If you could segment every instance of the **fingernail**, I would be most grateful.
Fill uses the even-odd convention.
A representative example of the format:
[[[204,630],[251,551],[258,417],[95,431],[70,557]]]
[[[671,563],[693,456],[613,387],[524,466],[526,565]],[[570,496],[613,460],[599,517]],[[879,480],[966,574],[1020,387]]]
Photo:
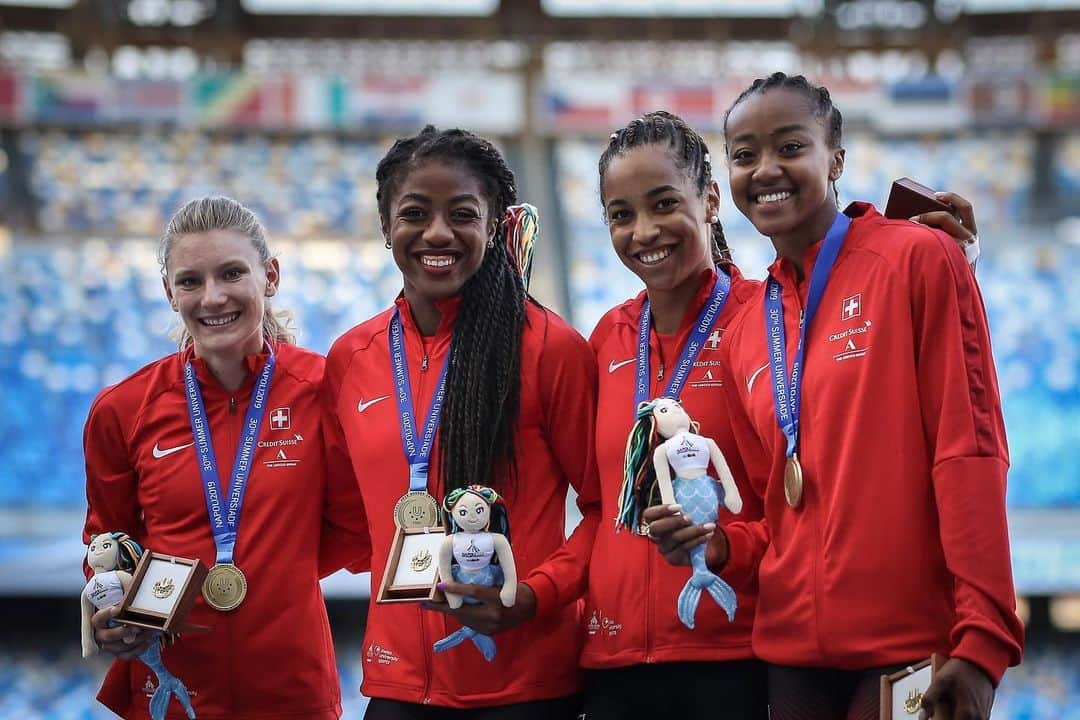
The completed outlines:
[[[910,222],[918,222],[920,216],[916,215],[909,218],[908,218]]]
[[[445,591],[448,587],[448,585],[444,582],[440,582],[435,586],[440,590]]]
[[[716,527],[716,524],[712,522],[703,525],[704,528],[710,533],[714,531]]]
[[[682,510],[682,506],[679,504],[672,504],[668,506],[668,510],[673,513],[678,513]]]

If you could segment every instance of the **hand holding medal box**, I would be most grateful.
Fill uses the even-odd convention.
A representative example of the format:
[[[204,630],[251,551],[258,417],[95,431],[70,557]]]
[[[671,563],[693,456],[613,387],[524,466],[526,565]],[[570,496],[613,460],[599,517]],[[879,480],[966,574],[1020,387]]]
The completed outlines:
[[[880,687],[880,720],[896,720],[919,715],[922,708],[923,696],[929,688],[935,675],[944,663],[945,657],[935,654],[928,659],[891,674],[881,676]],[[936,708],[933,716],[939,720],[948,720],[947,713],[941,708]]]
[[[397,502],[394,509],[395,532],[376,602],[412,602],[441,599],[436,586],[439,580],[437,557],[445,535],[437,501],[427,490],[429,462],[445,392],[447,363],[443,364],[435,393],[424,426],[423,435],[418,444],[412,394],[404,351],[402,323],[396,310],[389,325],[390,354],[393,366],[403,450],[409,465],[409,489]]]
[[[669,505],[678,501],[693,522],[699,524],[716,521],[720,502],[735,514],[741,511],[742,501],[726,462],[715,441],[697,434],[698,426],[693,422],[677,400],[691,369],[722,310],[730,290],[731,278],[719,269],[710,297],[700,311],[663,396],[649,402],[649,357],[651,312],[648,300],[643,304],[639,325],[634,417],[635,422],[628,439],[624,463],[624,478],[618,500],[617,529],[626,528],[647,536],[648,528],[642,517],[645,510],[658,502]],[[733,621],[738,600],[732,588],[706,567],[704,545],[689,552],[693,571],[678,599],[677,612],[680,620],[688,629],[694,629],[696,613],[702,590],[707,591]],[[710,462],[716,468],[720,483],[707,474]],[[675,481],[671,477],[671,466],[677,471]]]
[[[94,572],[81,595],[83,656],[88,657],[98,652],[92,618],[97,611],[119,604],[119,610],[109,626],[125,625],[153,630],[149,644],[138,656],[155,674],[158,681],[149,703],[152,720],[164,720],[172,697],[176,697],[188,718],[194,720],[196,716],[185,684],[167,669],[162,658],[162,649],[170,635],[179,631],[204,631],[208,628],[183,624],[193,603],[206,570],[199,561],[147,552],[125,532],[110,532],[92,536],[86,555],[88,565]],[[132,642],[125,636],[124,643]]]
[[[955,195],[951,196],[963,207],[953,206],[939,199],[939,195],[949,198],[947,193],[937,193],[932,189],[909,178],[905,177],[893,181],[888,198],[884,216],[891,219],[914,219],[918,222],[947,231],[959,244],[974,271],[980,252],[980,245],[973,212],[969,203]],[[934,220],[935,216],[946,220]],[[963,238],[966,233],[969,237]]]
[[[637,412],[637,422],[628,439],[625,460],[625,474],[620,496],[621,513],[617,521],[619,527],[635,528],[640,524],[642,511],[658,500],[666,504],[678,503],[694,524],[715,523],[721,502],[735,515],[742,511],[742,499],[726,462],[715,440],[698,434],[698,424],[693,422],[677,400],[660,398],[651,402],[643,402]],[[695,628],[695,617],[702,591],[707,591],[733,622],[738,600],[732,587],[707,568],[704,545],[698,545],[689,551],[692,572],[678,598],[677,611],[680,621],[691,630]],[[709,475],[709,464],[716,468],[718,480]],[[673,467],[675,478],[670,475]]]

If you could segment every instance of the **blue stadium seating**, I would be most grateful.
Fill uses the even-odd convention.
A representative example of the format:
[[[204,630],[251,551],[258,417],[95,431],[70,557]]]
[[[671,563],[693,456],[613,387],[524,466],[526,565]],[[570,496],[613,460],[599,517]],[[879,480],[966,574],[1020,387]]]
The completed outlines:
[[[40,204],[38,221],[45,232],[57,234],[105,233],[155,235],[182,202],[206,194],[226,194],[253,208],[271,232],[298,237],[325,235],[354,236],[359,231],[368,237],[378,231],[374,177],[376,164],[389,144],[321,136],[272,137],[254,134],[234,135],[189,131],[144,130],[137,132],[109,132],[78,130],[27,131],[19,135],[19,151],[30,160],[32,190]]]
[[[81,428],[93,399],[99,390],[175,349],[166,336],[175,319],[165,300],[157,270],[153,240],[118,242],[91,241],[61,245],[15,245],[8,253],[0,253],[0,270],[9,281],[0,286],[0,307],[7,321],[0,330],[0,380],[4,385],[0,422],[0,447],[4,447],[7,469],[0,484],[0,507],[78,507],[84,502]],[[302,344],[325,354],[333,339],[357,322],[388,306],[400,288],[400,276],[382,245],[370,243],[354,248],[339,241],[298,244],[278,243],[275,248],[284,259],[283,289],[274,304],[294,312]]]
[[[0,285],[0,308],[8,321],[0,327],[0,380],[5,388],[0,405],[0,442],[9,469],[0,485],[0,507],[78,507],[82,502],[81,427],[95,392],[172,349],[166,337],[173,318],[162,296],[152,239],[100,240],[132,232],[157,233],[182,194],[221,189],[246,199],[285,235],[306,240],[275,243],[285,269],[282,292],[275,302],[294,311],[302,344],[323,353],[342,331],[387,305],[400,287],[400,276],[378,241],[345,242],[340,236],[373,238],[375,225],[371,176],[379,145],[324,137],[276,139],[253,135],[229,138],[197,133],[104,134],[82,131],[28,131],[19,136],[22,150],[35,158],[35,190],[43,200],[42,223],[80,241],[18,242],[0,247],[0,271],[9,281]],[[1080,506],[1080,467],[1070,460],[1080,437],[1080,287],[1066,275],[1080,255],[1075,247],[997,246],[993,228],[1020,223],[1030,180],[1024,171],[1031,149],[1026,135],[1004,135],[993,139],[881,143],[869,137],[853,136],[842,191],[845,196],[884,199],[888,182],[906,166],[948,168],[939,176],[918,179],[966,193],[975,202],[987,248],[978,273],[990,317],[1013,462],[1009,499],[1013,507]],[[574,323],[586,334],[605,310],[639,291],[638,281],[615,260],[601,212],[596,181],[597,142],[561,141],[555,149],[562,217],[566,217]],[[737,260],[747,273],[760,278],[772,251],[725,198],[723,218]],[[92,189],[87,194],[74,192],[76,178]],[[858,166],[856,157],[878,158]]]

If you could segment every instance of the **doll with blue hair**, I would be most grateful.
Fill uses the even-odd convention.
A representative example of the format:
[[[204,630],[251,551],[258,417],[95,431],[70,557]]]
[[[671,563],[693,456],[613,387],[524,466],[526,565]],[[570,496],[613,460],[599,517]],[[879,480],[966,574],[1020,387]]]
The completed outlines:
[[[678,503],[695,524],[715,523],[721,502],[735,515],[742,510],[742,499],[724,457],[715,441],[697,433],[698,427],[675,398],[661,398],[639,404],[634,426],[628,439],[624,462],[624,478],[619,497],[616,527],[647,532],[642,516],[645,509],[660,502],[667,505]],[[703,589],[726,611],[729,621],[733,620],[738,600],[732,587],[706,567],[705,545],[699,545],[690,551],[692,574],[678,597],[677,611],[680,621],[689,629],[695,628],[695,616]],[[710,462],[717,472],[718,480],[708,474]]]
[[[95,641],[91,619],[95,611],[115,605],[122,601],[133,580],[132,574],[143,553],[141,545],[124,532],[108,532],[92,536],[86,555],[87,564],[94,572],[81,594],[82,616],[81,628],[83,658],[97,654],[99,649]],[[158,682],[149,704],[151,717],[155,720],[165,720],[171,696],[175,695],[189,718],[194,720],[196,716],[187,690],[182,681],[167,670],[161,656],[161,648],[166,639],[160,632],[155,632],[147,649],[138,656],[157,676]]]
[[[509,541],[509,525],[506,511],[497,492],[487,486],[471,485],[453,490],[444,498],[443,507],[447,520],[447,536],[440,549],[439,560],[440,577],[452,578],[455,582],[500,587],[500,599],[505,608],[515,605],[518,584],[515,564]],[[435,652],[443,652],[470,639],[488,662],[492,661],[497,653],[493,638],[465,626],[433,644]],[[446,591],[446,601],[452,609],[461,608],[462,603],[479,603],[477,599]]]

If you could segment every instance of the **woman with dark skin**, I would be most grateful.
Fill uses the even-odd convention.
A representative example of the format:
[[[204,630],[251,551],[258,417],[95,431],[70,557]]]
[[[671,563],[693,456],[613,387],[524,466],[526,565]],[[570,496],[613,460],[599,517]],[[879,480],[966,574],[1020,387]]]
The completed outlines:
[[[876,718],[879,675],[939,652],[949,657],[922,700],[928,716],[945,707],[953,717],[988,718],[995,687],[1006,667],[1020,662],[1023,630],[1015,612],[1004,505],[1007,451],[984,311],[972,273],[955,241],[911,223],[884,219],[869,205],[855,202],[841,214],[835,202],[835,184],[844,169],[840,116],[825,89],[779,73],[755,82],[733,105],[724,124],[729,177],[734,203],[773,244],[777,253],[766,287],[724,334],[719,363],[731,425],[750,486],[764,502],[764,519],[732,522],[716,529],[690,525],[675,509],[659,505],[646,511],[653,537],[670,563],[685,564],[688,548],[706,541],[708,566],[736,587],[757,580],[760,595],[753,635],[754,654],[768,662],[771,718]],[[904,572],[917,566],[920,584]]]
[[[643,317],[648,312],[649,332],[646,400],[671,391],[731,463],[739,463],[738,450],[714,374],[720,337],[746,303],[762,290],[760,282],[743,277],[733,262],[719,221],[720,191],[713,175],[713,159],[705,140],[677,116],[659,110],[645,114],[613,134],[599,161],[601,199],[615,254],[645,285],[640,295],[613,308],[600,320],[590,339],[599,369],[597,456],[604,508],[588,565],[587,625],[582,664],[586,669],[585,711],[589,718],[680,717],[712,713],[721,695],[725,717],[765,718],[767,713],[766,670],[751,650],[751,631],[757,598],[754,586],[741,588],[734,622],[712,600],[702,599],[692,629],[679,622],[674,609],[690,571],[665,565],[639,537],[617,530],[607,521],[619,513],[616,501],[623,478],[623,454],[635,413],[635,366]],[[698,317],[714,304],[717,308],[710,325],[700,331],[700,348],[684,384],[669,387],[681,353],[691,340]],[[744,493],[748,501],[737,516],[721,509],[719,524],[762,517],[761,501],[752,493]],[[949,226],[959,242],[969,237],[974,217],[962,227],[949,212],[923,218],[927,223]],[[721,279],[727,286],[723,299],[712,294]],[[971,216],[970,203],[949,195],[963,205]]]
[[[371,604],[365,634],[364,694],[371,698],[367,718],[576,718],[581,709],[577,601],[584,589],[570,549],[590,538],[600,509],[592,453],[592,425],[595,409],[595,361],[584,340],[562,320],[527,295],[521,270],[506,247],[523,215],[507,211],[518,200],[514,176],[492,144],[466,131],[428,129],[397,141],[377,167],[378,206],[386,245],[401,271],[404,289],[392,308],[348,331],[329,351],[324,403],[331,457],[347,457],[364,499],[376,582],[382,577],[394,532],[394,509],[399,497],[410,491],[442,498],[452,490],[482,483],[502,495],[514,534],[511,543],[519,580],[515,604],[505,607],[498,588],[445,581],[442,589],[480,602],[452,608],[447,604]],[[489,663],[470,642],[435,654],[433,644],[463,626],[494,637],[498,653]],[[572,483],[585,519],[570,541],[565,541],[565,496]]]

